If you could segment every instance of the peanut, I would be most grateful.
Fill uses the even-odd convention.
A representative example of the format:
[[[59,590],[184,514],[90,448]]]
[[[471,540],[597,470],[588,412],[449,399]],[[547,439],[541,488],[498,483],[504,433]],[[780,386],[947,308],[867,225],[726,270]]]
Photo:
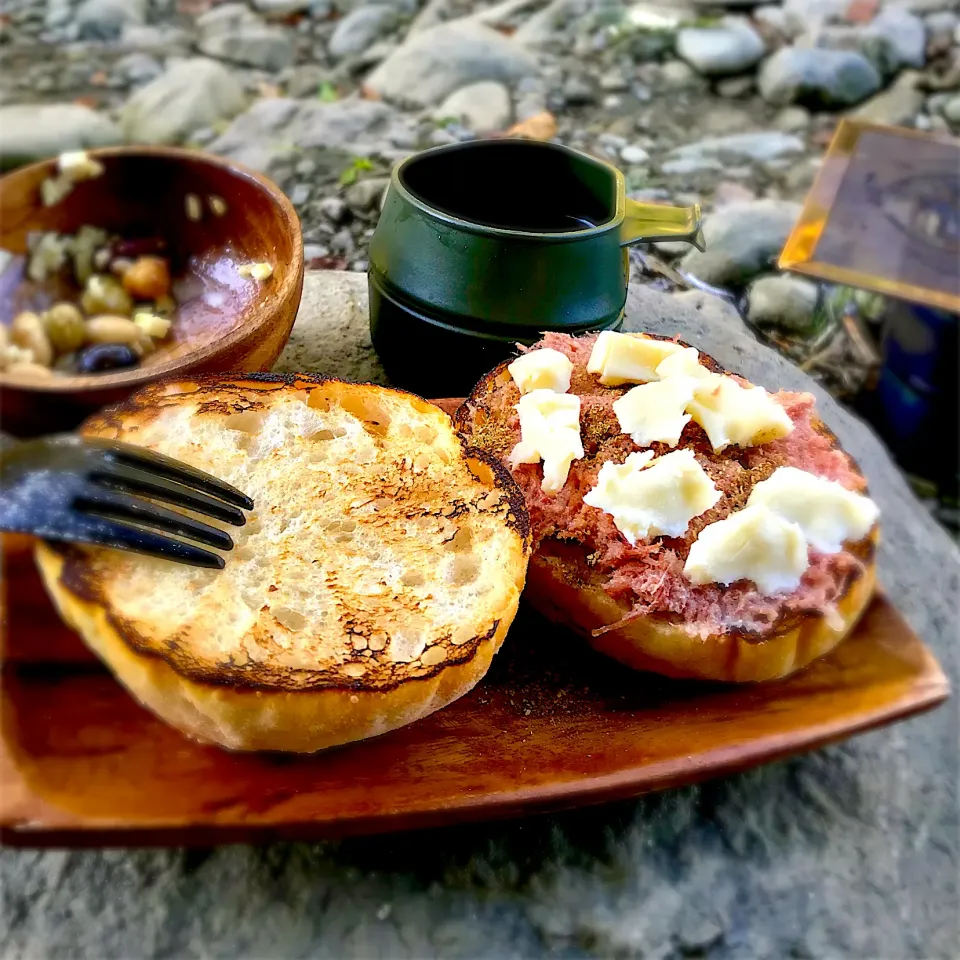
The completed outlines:
[[[19,361],[8,366],[4,372],[6,376],[26,381],[33,380],[47,380],[53,377],[53,373],[49,368],[32,362],[23,361]]]
[[[85,322],[85,336],[86,342],[94,344],[109,343],[120,343],[132,345],[139,345],[145,336],[143,332],[135,322],[125,317],[108,315],[100,315]]]
[[[22,312],[16,316],[12,322],[10,330],[10,338],[14,344],[32,352],[34,363],[48,368],[52,363],[54,354],[53,349],[40,318],[37,314],[29,312]]]

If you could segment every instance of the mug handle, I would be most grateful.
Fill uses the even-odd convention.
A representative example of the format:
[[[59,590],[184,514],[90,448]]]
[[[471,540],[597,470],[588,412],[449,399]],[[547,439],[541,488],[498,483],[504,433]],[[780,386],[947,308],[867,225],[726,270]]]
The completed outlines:
[[[669,241],[687,241],[702,251],[706,248],[701,228],[702,220],[700,204],[684,207],[643,203],[625,197],[625,213],[621,228],[620,245],[625,246],[640,242]]]

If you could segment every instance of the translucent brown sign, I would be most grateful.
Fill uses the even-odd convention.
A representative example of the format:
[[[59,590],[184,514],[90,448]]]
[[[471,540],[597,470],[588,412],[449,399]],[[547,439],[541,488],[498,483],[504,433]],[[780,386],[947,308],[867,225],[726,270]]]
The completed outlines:
[[[779,260],[780,268],[960,313],[960,139],[845,120],[839,126],[804,208]]]

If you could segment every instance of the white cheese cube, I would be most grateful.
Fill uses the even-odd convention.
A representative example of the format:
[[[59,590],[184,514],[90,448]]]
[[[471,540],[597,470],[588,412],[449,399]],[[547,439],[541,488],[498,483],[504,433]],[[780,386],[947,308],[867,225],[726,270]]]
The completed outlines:
[[[765,507],[748,506],[724,519],[706,526],[691,547],[684,569],[685,576],[694,584],[720,583],[728,585],[739,580],[753,580],[762,596],[796,589],[808,565],[807,544],[800,526],[776,515]]]
[[[609,461],[601,467],[596,485],[584,498],[584,502],[611,515],[616,526],[631,545],[655,536],[679,537],[685,533],[691,520],[713,506],[722,495],[700,466],[691,450],[679,450],[655,459],[651,451],[632,453],[620,466]]]
[[[654,442],[664,442],[674,447],[678,442],[683,429],[691,417],[683,411],[693,398],[695,379],[684,377],[675,377],[661,381],[649,383],[634,387],[612,404],[622,431],[630,435],[634,443],[643,448]]]
[[[857,541],[867,535],[879,516],[879,509],[870,498],[847,489],[840,483],[822,478],[793,467],[778,467],[768,479],[757,484],[750,495],[746,506],[763,506],[782,518],[799,525],[809,545],[822,553],[833,553],[841,550],[845,541]]]
[[[744,388],[736,381],[726,375],[711,375],[696,381],[693,400],[686,408],[693,418],[706,432],[715,452],[720,452],[731,444],[743,447],[758,445],[788,435],[793,429],[793,424],[785,410],[761,387]]]
[[[699,362],[699,353],[694,347],[688,347],[669,355],[656,367],[656,374],[661,379],[676,376],[684,376],[698,378],[706,378],[712,375],[710,371]]]
[[[538,389],[545,389],[564,394],[569,390],[573,364],[564,354],[550,348],[542,348],[522,355],[508,365],[508,370],[522,395]]]
[[[555,495],[564,487],[572,461],[583,457],[579,420],[580,408],[580,396],[540,389],[524,395],[516,406],[520,420],[521,440],[514,448],[510,456],[512,466],[543,461],[543,477],[541,488],[546,494]]]
[[[681,345],[671,341],[663,341],[641,336],[608,331],[599,333],[587,365],[587,371],[599,375],[599,382],[604,385],[618,385],[629,382],[642,383],[661,379],[655,370],[665,358],[684,349]]]

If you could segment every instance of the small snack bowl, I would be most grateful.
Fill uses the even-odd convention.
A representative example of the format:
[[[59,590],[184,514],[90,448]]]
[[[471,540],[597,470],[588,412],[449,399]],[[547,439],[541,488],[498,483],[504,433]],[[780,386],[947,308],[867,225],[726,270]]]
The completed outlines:
[[[259,371],[270,369],[289,337],[299,305],[303,276],[303,255],[299,221],[289,200],[271,181],[231,161],[192,150],[156,147],[120,147],[72,154],[27,166],[0,178],[0,346],[0,425],[11,434],[25,436],[73,428],[94,410],[160,378],[230,370]]]

